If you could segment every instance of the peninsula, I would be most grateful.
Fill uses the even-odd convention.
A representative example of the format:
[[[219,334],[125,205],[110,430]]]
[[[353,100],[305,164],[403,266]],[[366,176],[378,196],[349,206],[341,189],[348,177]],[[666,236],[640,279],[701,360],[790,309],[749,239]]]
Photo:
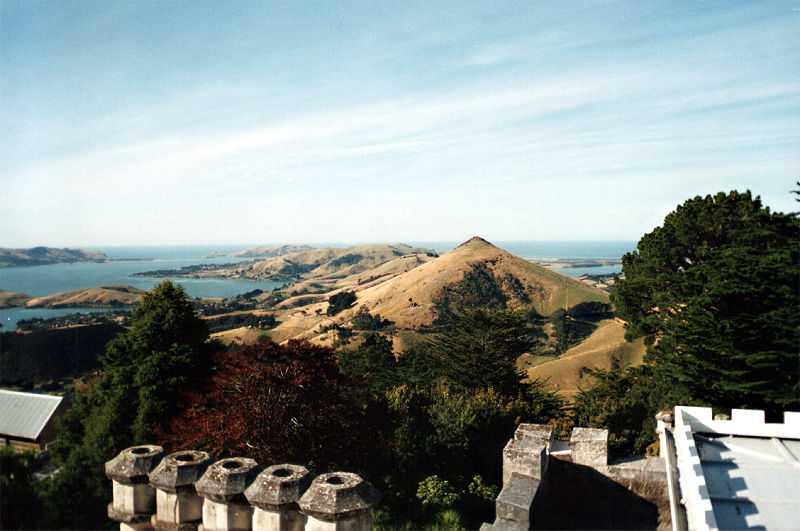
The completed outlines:
[[[101,252],[81,249],[69,249],[65,248],[61,249],[40,246],[27,249],[22,249],[0,248],[0,268],[5,267],[22,267],[63,263],[94,262],[104,262],[109,261],[109,258]]]

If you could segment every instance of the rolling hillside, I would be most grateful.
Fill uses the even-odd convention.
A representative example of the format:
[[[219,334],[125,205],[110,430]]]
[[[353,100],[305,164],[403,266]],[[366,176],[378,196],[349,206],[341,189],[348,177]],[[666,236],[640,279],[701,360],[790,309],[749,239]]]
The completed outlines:
[[[261,258],[274,257],[289,254],[312,250],[312,247],[305,245],[283,245],[279,246],[273,245],[268,246],[260,246],[235,252],[230,255],[236,257]]]
[[[346,325],[353,316],[363,309],[392,321],[398,330],[414,330],[431,325],[436,317],[435,303],[445,288],[459,283],[477,265],[482,265],[498,279],[516,278],[515,283],[503,282],[499,289],[505,291],[511,307],[530,304],[542,315],[548,315],[558,308],[589,301],[608,302],[608,296],[605,292],[526,261],[499,248],[480,238],[475,237],[456,248],[436,258],[426,256],[427,260],[406,271],[400,272],[385,265],[381,268],[360,272],[361,283],[350,281],[333,292],[318,296],[307,305],[283,303],[287,310],[277,318],[282,322],[272,333],[278,341],[294,337],[303,337],[322,340],[317,331],[319,327],[333,323]],[[331,294],[348,289],[356,293],[357,299],[353,307],[333,317],[326,316],[327,299]],[[527,303],[520,301],[521,296],[527,298]],[[411,266],[414,262],[405,262],[405,267]],[[364,281],[372,277],[378,277],[372,281]],[[515,290],[509,288],[513,283]]]
[[[37,298],[33,298],[27,301],[26,307],[68,308],[73,307],[115,307],[130,306],[138,303],[144,291],[131,286],[108,286],[104,287],[94,287],[70,291]]]
[[[0,267],[18,267],[64,263],[87,262],[104,262],[109,260],[107,256],[101,252],[78,249],[62,249],[43,247],[36,247],[28,249],[20,249],[0,248]]]
[[[291,273],[299,276],[300,280],[280,291],[279,298],[270,292],[258,296],[263,301],[275,300],[272,310],[279,324],[267,332],[273,340],[280,342],[293,338],[305,338],[318,343],[331,345],[337,336],[336,332],[324,330],[332,325],[348,327],[356,314],[365,311],[391,321],[394,326],[384,332],[392,337],[397,352],[423,337],[419,331],[434,324],[437,317],[437,307],[449,296],[471,296],[482,290],[497,298],[507,307],[533,307],[540,315],[547,316],[557,309],[571,307],[583,302],[609,302],[606,292],[513,255],[476,236],[440,257],[428,250],[401,246],[379,245],[361,246],[344,249],[317,249],[259,261],[236,273],[248,278],[274,278]],[[549,385],[568,397],[590,383],[581,374],[582,368],[605,368],[640,363],[645,350],[642,343],[629,344],[624,339],[624,324],[614,318],[595,322],[597,328],[584,340],[561,355],[525,360],[536,365],[527,370],[530,378],[549,379]],[[241,328],[216,334],[215,338],[227,343],[245,343],[258,341],[262,332]],[[353,306],[332,316],[327,315],[330,296],[350,290],[357,296]]]
[[[415,328],[431,324],[435,316],[434,308],[435,300],[445,287],[460,281],[477,264],[484,264],[498,278],[511,276],[518,280],[536,311],[543,315],[548,315],[558,308],[568,307],[581,302],[593,301],[608,302],[608,296],[605,292],[531,263],[501,249],[478,237],[474,237],[451,251],[402,275],[359,292],[357,307],[351,313],[357,312],[362,305],[372,313],[379,313],[404,328]],[[506,293],[512,300],[512,306],[522,304],[515,293]]]
[[[3,290],[0,290],[0,309],[18,306],[25,306],[28,301],[33,298],[27,294],[19,292],[11,292]]]
[[[559,357],[534,366],[527,370],[528,377],[532,380],[547,380],[547,387],[552,390],[558,389],[563,396],[570,397],[578,393],[581,387],[588,388],[591,384],[589,377],[581,374],[583,368],[608,370],[617,367],[637,365],[642,363],[646,348],[642,338],[629,344],[624,337],[624,324],[616,319],[608,319],[598,323],[598,328],[585,340],[567,351]]]
[[[412,256],[428,259],[436,255],[431,249],[416,248],[401,244],[393,245],[379,244],[340,248],[322,248],[293,253],[241,264],[235,266],[204,270],[199,276],[208,277],[235,278],[297,283],[310,279],[323,283],[329,287],[331,283],[369,270],[391,261],[404,257]]]

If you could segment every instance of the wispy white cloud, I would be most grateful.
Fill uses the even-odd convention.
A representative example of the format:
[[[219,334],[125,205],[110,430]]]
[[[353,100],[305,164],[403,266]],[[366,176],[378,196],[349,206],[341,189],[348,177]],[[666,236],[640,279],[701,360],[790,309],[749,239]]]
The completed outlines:
[[[220,74],[201,80],[188,72],[180,91],[120,92],[118,108],[105,104],[96,112],[66,112],[53,118],[30,115],[29,131],[39,131],[36,143],[14,136],[0,157],[3,182],[0,197],[9,206],[0,216],[7,227],[24,218],[26,211],[51,212],[45,222],[13,227],[21,242],[61,226],[77,228],[83,241],[149,241],[171,225],[171,239],[187,238],[201,225],[221,240],[260,225],[264,238],[276,237],[278,228],[301,238],[328,223],[316,239],[382,239],[381,234],[408,239],[451,237],[464,227],[494,231],[500,239],[525,239],[523,221],[540,222],[567,210],[575,221],[551,227],[553,237],[636,237],[651,220],[654,202],[679,202],[688,195],[733,186],[756,188],[766,174],[771,199],[783,187],[777,182],[796,174],[800,91],[797,69],[774,53],[799,58],[798,48],[782,41],[792,26],[767,17],[742,26],[743,14],[735,11],[736,26],[726,25],[726,16],[692,16],[638,25],[648,14],[625,16],[610,11],[609,18],[590,25],[590,18],[529,20],[530,32],[521,23],[478,20],[452,31],[446,26],[407,31],[423,18],[409,17],[404,25],[370,28],[370,35],[346,36],[348,57],[321,46],[306,50],[309,64],[286,63],[252,31],[235,48],[262,47],[274,63],[243,56],[253,74],[214,64]],[[114,232],[91,224],[89,212],[129,220],[114,224]],[[3,131],[11,131],[28,116],[4,106]],[[213,210],[217,225],[197,221],[197,211]],[[342,203],[353,205],[347,215],[335,209]],[[601,11],[616,5],[581,4]],[[400,44],[386,37],[409,37]],[[296,50],[284,57],[304,57]],[[362,226],[364,217],[377,220]]]

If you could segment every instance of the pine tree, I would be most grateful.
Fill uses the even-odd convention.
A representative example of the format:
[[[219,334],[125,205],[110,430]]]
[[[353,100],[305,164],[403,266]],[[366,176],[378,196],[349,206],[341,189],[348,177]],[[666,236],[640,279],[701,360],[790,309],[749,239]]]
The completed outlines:
[[[796,214],[773,213],[749,193],[734,192],[690,199],[666,217],[664,224],[642,238],[635,251],[622,257],[624,278],[615,284],[612,299],[619,315],[629,323],[628,334],[629,339],[644,336],[649,347],[646,360],[653,364],[655,377],[669,381],[689,391],[687,398],[722,408],[744,407],[766,409],[771,415],[800,406],[800,225]]]
[[[533,329],[523,313],[509,310],[496,310],[478,307],[464,307],[447,315],[445,329],[431,340],[431,349],[437,368],[437,374],[443,376],[458,388],[467,389],[492,387],[504,394],[516,395],[522,388],[516,365],[517,358],[533,346]]]
[[[106,505],[110,500],[110,488],[104,474],[104,463],[126,447],[154,441],[154,429],[171,411],[179,406],[181,393],[189,389],[207,369],[210,351],[207,329],[203,321],[196,316],[182,287],[165,280],[144,296],[141,305],[133,313],[130,330],[110,342],[103,358],[104,372],[101,380],[88,395],[78,397],[77,402],[62,419],[59,436],[53,450],[60,471],[48,486],[46,499],[50,510],[43,515],[42,528],[99,528],[107,525]]]

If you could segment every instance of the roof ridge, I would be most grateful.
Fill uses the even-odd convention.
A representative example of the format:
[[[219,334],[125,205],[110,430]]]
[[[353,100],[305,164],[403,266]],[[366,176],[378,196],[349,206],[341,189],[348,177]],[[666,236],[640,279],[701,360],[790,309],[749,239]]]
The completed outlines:
[[[0,389],[0,393],[14,394],[19,395],[33,397],[41,397],[51,399],[63,400],[64,397],[60,395],[53,395],[41,393],[33,393],[29,392],[17,391],[5,389]]]

